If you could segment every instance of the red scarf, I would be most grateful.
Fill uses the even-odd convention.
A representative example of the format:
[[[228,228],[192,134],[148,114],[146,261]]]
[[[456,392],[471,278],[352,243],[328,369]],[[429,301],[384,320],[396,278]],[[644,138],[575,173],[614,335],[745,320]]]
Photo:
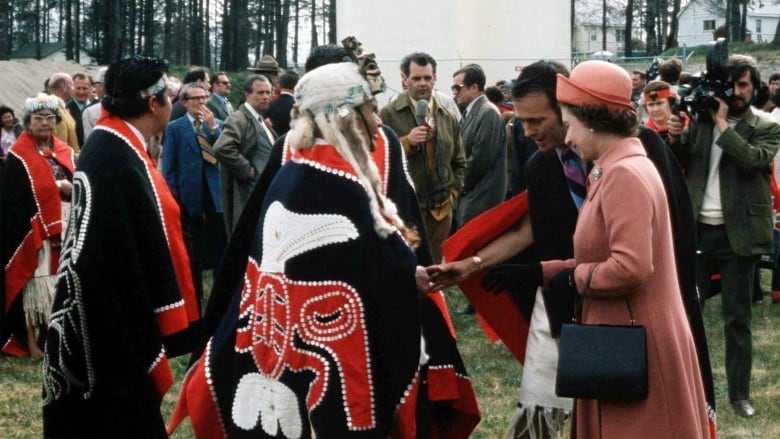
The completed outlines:
[[[378,169],[380,181],[382,182],[381,187],[382,195],[387,195],[388,185],[387,181],[390,164],[390,153],[388,150],[389,143],[386,138],[383,129],[379,127],[374,137],[375,150],[371,154],[372,158]],[[286,136],[283,148],[282,161],[282,165],[289,161],[293,156],[298,155],[318,161],[320,160],[312,157],[319,154],[305,153],[306,149],[300,150],[300,154],[289,145],[289,137]],[[333,167],[346,171],[351,175],[356,176],[350,165],[345,160],[343,165]]]
[[[655,124],[652,119],[648,119],[645,123],[645,126],[660,134],[664,134],[668,133],[668,127],[662,129]],[[683,127],[687,127],[690,119],[687,115],[683,114],[682,117],[683,123]]]
[[[27,171],[33,195],[39,210],[36,214],[40,217],[45,239],[62,233],[61,208],[59,190],[48,159],[53,159],[61,166],[65,168],[72,174],[74,170],[74,156],[73,151],[67,144],[52,135],[52,149],[47,152],[39,151],[36,147],[36,139],[26,130],[20,136],[12,147],[10,151],[23,162]]]
[[[182,308],[176,307],[169,309],[158,314],[158,324],[162,335],[166,336],[188,328],[189,323],[199,320],[199,312],[190,267],[189,258],[184,241],[181,224],[180,209],[175,199],[163,178],[158,171],[152,159],[138,137],[122,119],[104,111],[97,122],[96,129],[102,128],[112,132],[122,138],[136,153],[143,162],[148,177],[156,195],[160,217],[174,268],[177,281],[186,314],[181,314]]]
[[[60,193],[48,158],[54,159],[58,164],[72,173],[74,172],[74,160],[73,150],[66,144],[52,135],[52,147],[50,152],[41,152],[36,147],[36,139],[26,130],[19,137],[8,152],[22,162],[27,172],[28,180],[36,207],[30,219],[31,230],[20,243],[5,268],[5,282],[6,294],[4,307],[7,311],[24,286],[32,277],[38,264],[38,251],[42,248],[44,240],[60,235],[63,231]],[[56,261],[59,255],[56,251],[52,253],[54,270],[56,270]]]

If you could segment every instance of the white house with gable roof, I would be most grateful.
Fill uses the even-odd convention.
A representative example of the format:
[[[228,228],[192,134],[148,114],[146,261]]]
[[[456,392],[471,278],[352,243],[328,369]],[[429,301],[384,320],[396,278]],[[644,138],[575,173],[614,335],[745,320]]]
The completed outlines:
[[[626,41],[625,28],[625,5],[621,4],[617,7],[608,3],[606,25],[606,49],[602,43],[604,34],[603,29],[603,0],[576,0],[575,5],[575,12],[572,48],[575,53],[584,54],[591,54],[605,50],[622,56]],[[637,23],[633,25],[634,39],[641,39],[641,30]]]
[[[726,23],[726,0],[692,0],[681,9],[678,18],[679,27],[678,36],[678,42],[680,46],[684,45],[691,46],[706,44],[714,40],[714,32]],[[780,4],[774,4],[772,0],[750,0],[747,8],[746,27],[751,42],[772,42],[780,15]]]

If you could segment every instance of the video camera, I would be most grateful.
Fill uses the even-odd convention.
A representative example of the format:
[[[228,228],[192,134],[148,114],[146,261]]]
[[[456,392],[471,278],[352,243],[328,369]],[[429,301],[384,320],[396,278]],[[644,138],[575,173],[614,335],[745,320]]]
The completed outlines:
[[[658,77],[659,73],[660,63],[660,58],[655,57],[652,63],[645,73],[646,75],[646,81],[649,82],[654,80]]]
[[[688,114],[695,115],[700,112],[718,111],[719,103],[715,97],[728,101],[734,93],[734,86],[733,81],[729,81],[729,74],[726,66],[728,58],[728,43],[724,38],[720,38],[716,41],[709,43],[707,50],[706,69],[700,77],[694,77],[691,84],[679,87],[677,92],[680,98],[673,111],[675,115],[678,111],[684,111]]]

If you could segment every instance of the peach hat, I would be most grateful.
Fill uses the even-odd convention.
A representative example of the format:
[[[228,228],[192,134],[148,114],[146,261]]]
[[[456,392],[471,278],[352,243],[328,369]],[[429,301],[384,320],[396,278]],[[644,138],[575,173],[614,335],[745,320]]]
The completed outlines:
[[[572,71],[568,79],[561,74],[557,74],[557,83],[556,96],[559,103],[576,106],[589,105],[596,106],[605,104],[610,111],[629,110],[634,110],[634,106],[631,100],[632,86],[630,77],[626,70],[619,66],[605,61],[592,60],[580,63]]]

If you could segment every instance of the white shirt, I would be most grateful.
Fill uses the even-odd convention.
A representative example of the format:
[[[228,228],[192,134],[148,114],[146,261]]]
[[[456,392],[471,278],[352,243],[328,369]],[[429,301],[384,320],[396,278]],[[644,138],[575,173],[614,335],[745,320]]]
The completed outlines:
[[[724,221],[721,197],[719,171],[719,165],[722,157],[723,151],[716,143],[721,134],[717,127],[713,127],[713,142],[710,155],[709,169],[705,191],[699,215],[700,222],[711,225],[723,225]],[[739,120],[728,118],[728,125],[733,129]]]
[[[134,126],[128,122],[124,120],[123,121],[130,129],[133,132],[144,147],[148,154],[149,150],[149,146],[146,139],[144,139],[143,134]]]
[[[261,126],[266,134],[269,141],[272,145],[274,142],[274,137],[264,122],[262,117],[252,106],[245,102],[243,105],[248,109],[250,113],[258,122]]]

